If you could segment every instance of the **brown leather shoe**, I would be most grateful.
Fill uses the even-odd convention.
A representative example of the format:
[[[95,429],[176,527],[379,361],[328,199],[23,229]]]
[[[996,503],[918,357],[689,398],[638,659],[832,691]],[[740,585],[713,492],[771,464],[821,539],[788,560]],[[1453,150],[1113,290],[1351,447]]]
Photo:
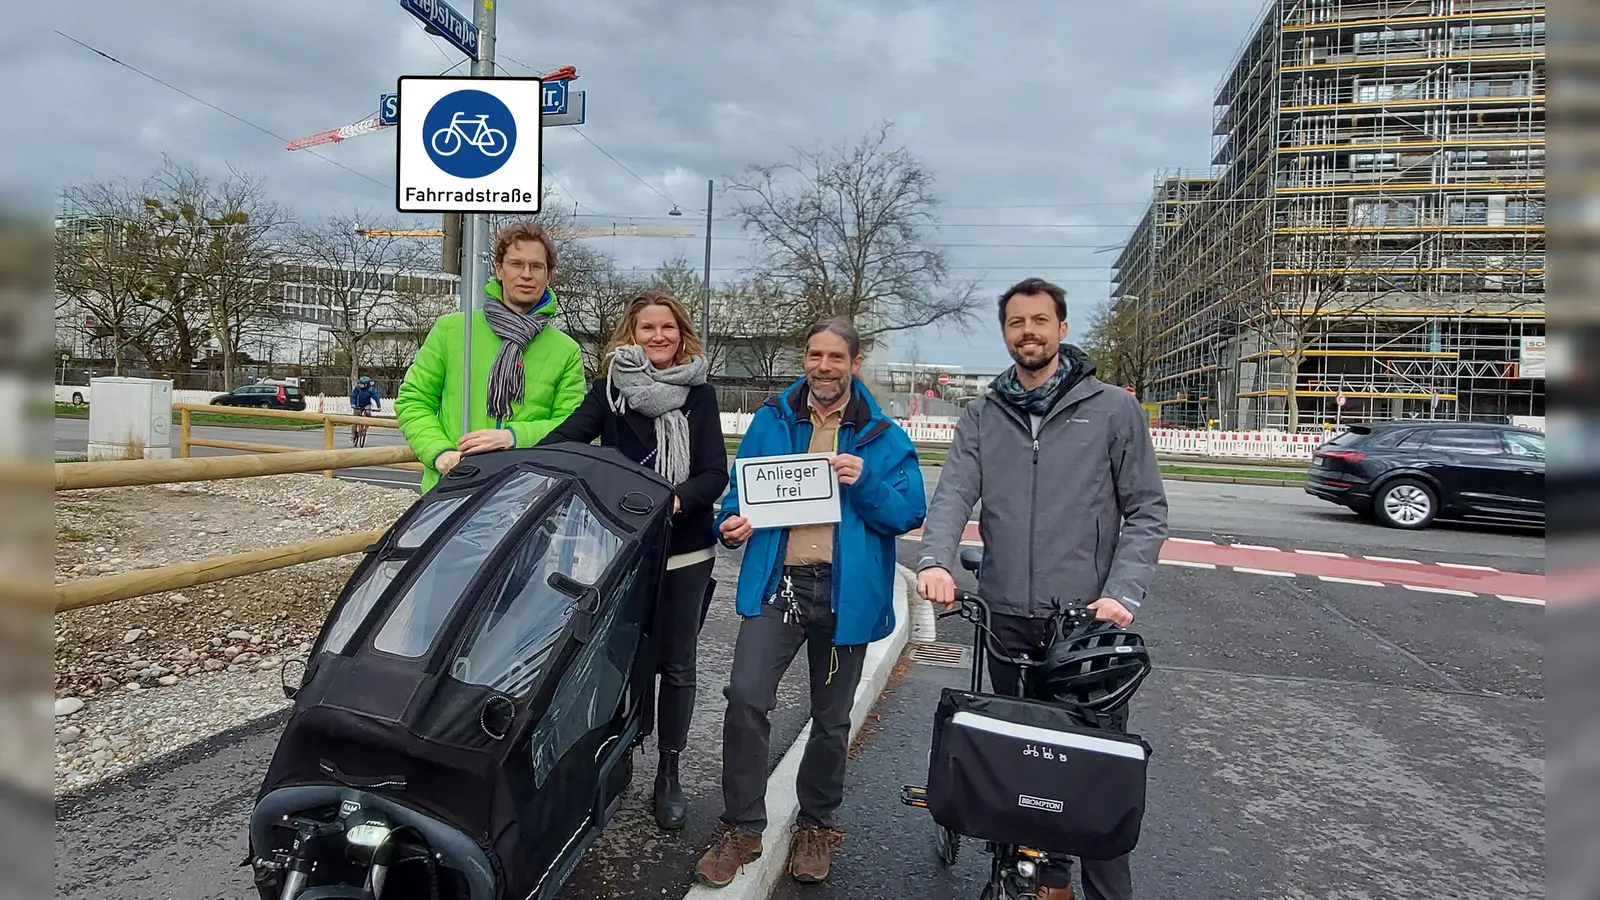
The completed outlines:
[[[1062,888],[1040,887],[1036,889],[1036,900],[1074,900],[1074,891],[1071,885]]]
[[[730,883],[742,866],[758,859],[763,854],[762,836],[752,835],[736,827],[725,827],[716,840],[699,861],[696,872],[697,879],[707,886],[719,888],[724,887]]]
[[[833,849],[843,841],[843,835],[839,831],[810,824],[802,824],[797,826],[791,846],[789,865],[789,873],[797,881],[804,883],[817,883],[826,879],[829,872]]]

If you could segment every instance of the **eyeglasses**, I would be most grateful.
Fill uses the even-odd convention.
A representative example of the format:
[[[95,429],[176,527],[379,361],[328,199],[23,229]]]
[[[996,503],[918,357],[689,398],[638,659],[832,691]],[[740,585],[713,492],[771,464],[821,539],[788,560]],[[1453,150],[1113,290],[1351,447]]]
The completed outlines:
[[[528,262],[509,260],[503,260],[500,265],[504,268],[514,271],[531,273],[544,271],[546,267],[545,263],[537,261],[528,261]]]

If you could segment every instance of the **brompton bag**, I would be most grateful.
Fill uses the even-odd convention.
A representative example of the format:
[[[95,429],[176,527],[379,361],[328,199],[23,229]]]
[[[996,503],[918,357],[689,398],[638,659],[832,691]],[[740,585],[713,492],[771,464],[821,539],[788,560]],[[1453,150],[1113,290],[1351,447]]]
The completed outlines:
[[[1048,853],[1103,860],[1129,853],[1138,844],[1146,798],[1146,772],[1151,746],[1138,736],[1084,726],[1078,710],[1041,701],[945,688],[936,711],[928,775],[929,811],[936,822],[959,834],[1003,844],[1025,846]]]

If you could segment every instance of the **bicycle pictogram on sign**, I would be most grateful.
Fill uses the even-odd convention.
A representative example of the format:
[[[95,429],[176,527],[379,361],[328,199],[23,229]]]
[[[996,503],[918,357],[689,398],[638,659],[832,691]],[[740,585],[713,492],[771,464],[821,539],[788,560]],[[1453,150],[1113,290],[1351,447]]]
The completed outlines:
[[[469,89],[451,92],[434,103],[425,116],[421,136],[429,157],[441,171],[456,178],[480,178],[494,173],[510,159],[517,140],[516,122],[508,107],[496,97],[483,91]]]

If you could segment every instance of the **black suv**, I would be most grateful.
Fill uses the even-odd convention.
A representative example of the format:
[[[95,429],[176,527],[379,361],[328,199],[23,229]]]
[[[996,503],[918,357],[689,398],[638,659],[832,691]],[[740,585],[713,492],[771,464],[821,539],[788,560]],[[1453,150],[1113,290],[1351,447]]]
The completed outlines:
[[[239,387],[230,392],[213,397],[209,404],[216,405],[302,411],[306,410],[306,401],[301,388],[297,387],[263,382]]]
[[[1540,524],[1545,520],[1545,437],[1541,433],[1501,424],[1436,421],[1398,421],[1356,425],[1321,446],[1315,453],[1305,488],[1309,494],[1346,506],[1391,528],[1422,529],[1438,518],[1488,520]]]

